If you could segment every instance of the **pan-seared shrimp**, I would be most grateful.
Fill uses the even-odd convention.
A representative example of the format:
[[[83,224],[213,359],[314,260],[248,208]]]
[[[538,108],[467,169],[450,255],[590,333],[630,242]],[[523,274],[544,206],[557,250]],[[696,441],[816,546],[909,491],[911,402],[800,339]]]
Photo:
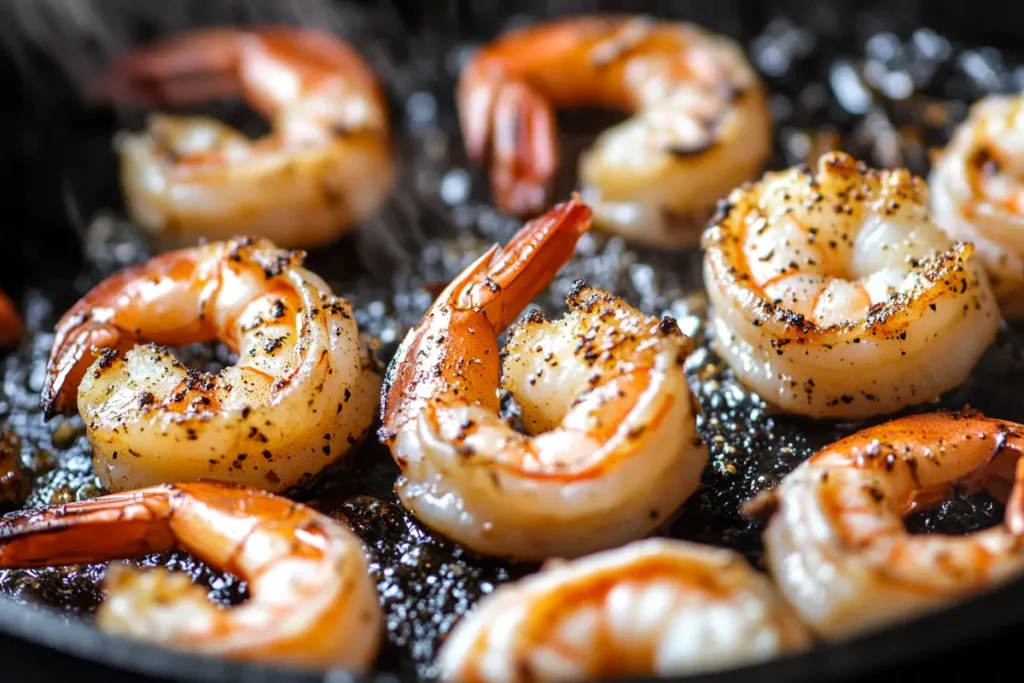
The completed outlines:
[[[618,545],[649,533],[693,493],[709,456],[695,428],[695,403],[682,366],[692,346],[671,318],[660,319],[642,314],[618,298],[578,283],[568,297],[569,313],[558,321],[547,321],[537,311],[512,331],[506,351],[499,353],[498,336],[554,278],[589,225],[590,210],[575,198],[527,224],[500,253],[495,245],[452,282],[402,344],[389,369],[383,394],[381,441],[389,446],[403,473],[395,487],[402,502],[427,525],[478,552],[527,559],[577,555]],[[527,437],[499,417],[499,382],[518,401]]]
[[[41,402],[47,414],[74,412],[76,401],[93,448],[94,467],[104,486],[113,491],[170,482],[215,478],[277,492],[304,481],[347,452],[368,434],[382,383],[376,361],[361,337],[348,302],[335,296],[320,277],[302,267],[303,253],[278,249],[267,240],[240,238],[163,254],[142,265],[115,274],[89,292],[59,321]],[[239,362],[215,375],[184,367],[164,345],[185,345],[217,339],[239,354]]]
[[[121,159],[122,184],[131,216],[140,226],[179,246],[196,243],[197,238],[226,239],[239,234],[257,234],[285,247],[312,247],[331,241],[376,210],[389,192],[395,176],[385,99],[372,70],[352,48],[334,36],[307,29],[270,27],[254,29],[204,28],[131,53],[115,62],[99,83],[95,96],[120,103],[151,107],[190,103],[241,92],[249,104],[272,121],[272,133],[256,141],[209,117],[152,116],[145,133],[119,135],[116,143]]]
[[[18,345],[25,335],[25,328],[21,317],[14,303],[4,292],[0,291],[0,348],[9,348]]]
[[[690,24],[655,21],[644,17],[586,16],[558,20],[509,33],[481,49],[460,76],[458,99],[463,135],[471,162],[489,163],[493,198],[502,210],[522,216],[536,215],[547,203],[559,162],[554,108],[594,106],[627,111],[633,117],[603,132],[578,163],[583,198],[594,208],[594,224],[637,242],[673,247],[697,242],[704,223],[719,197],[759,172],[771,149],[772,128],[763,87],[738,44]]]
[[[862,431],[830,445],[785,477],[777,489],[751,501],[749,513],[775,508],[764,536],[768,567],[782,591],[808,625],[824,638],[839,638],[936,609],[1018,575],[1024,567],[1024,462],[1019,461],[1024,448],[1024,426],[984,417],[974,410],[955,413],[942,412],[899,419]],[[967,536],[909,535],[904,526],[903,515],[924,505],[942,501],[956,484],[968,486],[981,483],[998,498],[1008,499],[1004,524]]]
[[[734,190],[705,233],[704,283],[715,312],[711,322],[715,347],[744,383],[780,409],[819,418],[861,418],[931,401],[962,383],[996,335],[1001,317],[986,274],[969,243],[954,243],[928,218],[926,185],[906,170],[872,170],[843,153],[835,152],[820,157],[816,170],[797,168],[765,175],[759,182]]]
[[[930,178],[931,202],[936,222],[953,238],[972,242],[987,270],[1005,317],[1024,317],[1024,98],[1018,95],[992,95],[973,104],[968,120],[960,126],[949,144],[935,162]]]
[[[192,584],[187,575],[163,570],[140,571],[120,563],[109,565],[105,585],[106,598],[96,615],[98,626],[108,632],[181,650],[233,659],[311,668],[344,666],[363,671],[375,660],[380,640],[382,613],[361,540],[344,525],[301,504],[257,490],[214,482],[196,482],[153,487],[42,509],[18,511],[0,519],[0,568],[70,565],[133,558],[177,548],[188,551],[214,568],[229,572],[247,582],[250,598],[245,604],[227,609],[210,604],[203,589]]]
[[[572,561],[549,562],[541,572],[518,582],[499,587],[457,625],[444,644],[437,660],[442,680],[505,683],[692,674],[762,661],[809,646],[809,633],[769,581],[732,550],[659,538],[639,541]]]

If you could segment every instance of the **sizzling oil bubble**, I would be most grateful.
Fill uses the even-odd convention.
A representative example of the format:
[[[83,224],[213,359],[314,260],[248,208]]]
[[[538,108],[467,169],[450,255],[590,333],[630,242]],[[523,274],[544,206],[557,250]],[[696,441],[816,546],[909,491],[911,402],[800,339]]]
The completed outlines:
[[[907,164],[917,174],[927,171],[927,148],[944,142],[951,128],[966,112],[964,101],[995,85],[1012,89],[1017,65],[984,49],[966,52],[925,28],[909,35],[875,34],[853,44],[819,40],[790,20],[778,20],[751,41],[750,48],[771,89],[776,128],[775,168],[799,162],[836,144],[874,165]],[[430,54],[410,68],[385,70],[407,127],[402,143],[409,188],[377,220],[364,227],[366,243],[351,235],[334,247],[311,252],[308,263],[354,304],[358,324],[381,342],[380,353],[385,361],[430,304],[438,289],[494,242],[505,242],[520,225],[488,207],[485,183],[465,168],[451,101],[453,72],[444,83],[416,82],[420,71],[444,75],[440,65],[460,62],[468,48],[447,46],[447,55]],[[708,344],[703,331],[705,308],[698,253],[671,254],[631,247],[621,239],[595,233],[581,239],[577,256],[536,303],[548,315],[559,315],[572,282],[578,278],[622,296],[649,314],[673,314],[699,346],[687,364],[687,373],[704,411],[698,426],[712,453],[702,487],[659,533],[736,548],[756,563],[760,559],[760,525],[740,516],[740,505],[760,490],[768,489],[819,447],[869,424],[826,424],[779,415],[743,389]],[[359,450],[351,464],[333,467],[295,496],[332,515],[346,518],[367,542],[386,615],[388,637],[379,662],[384,672],[433,677],[433,658],[446,633],[484,593],[537,568],[479,558],[438,537],[412,519],[392,493],[397,470],[387,450],[372,441]],[[144,259],[148,250],[123,224],[105,215],[86,235],[88,263],[71,279],[67,263],[49,263],[35,273],[23,303],[33,338],[4,361],[4,393],[0,416],[21,438],[21,461],[34,473],[30,506],[70,501],[100,493],[90,466],[88,443],[74,422],[44,422],[37,406],[55,319],[87,288],[115,268]],[[1017,389],[1024,380],[1024,341],[1017,330],[1005,329],[970,379],[939,404],[947,408],[970,405],[996,417],[1024,421],[1024,405]],[[0,571],[0,591],[21,601],[51,604],[71,615],[89,616],[101,598],[102,565],[24,571]],[[992,524],[1000,514],[999,506],[983,498],[961,497],[907,521],[912,530],[962,532]],[[244,599],[246,586],[179,553],[148,557],[141,564],[171,566],[211,589],[211,598],[227,604]],[[187,362],[212,370],[233,360],[226,350],[198,347],[180,352]],[[76,143],[106,150],[112,130],[105,124],[85,130]],[[572,150],[591,140],[578,132],[565,144]],[[380,247],[357,258],[358,244]],[[372,252],[372,273],[363,267]]]

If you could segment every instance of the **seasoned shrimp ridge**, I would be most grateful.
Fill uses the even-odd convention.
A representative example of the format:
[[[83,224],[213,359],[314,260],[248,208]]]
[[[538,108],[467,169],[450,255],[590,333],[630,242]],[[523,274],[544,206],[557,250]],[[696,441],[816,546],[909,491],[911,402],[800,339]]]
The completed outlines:
[[[714,311],[711,326],[715,348],[744,383],[777,408],[818,418],[864,418],[931,401],[964,381],[997,334],[1000,314],[987,277],[970,243],[954,243],[928,218],[926,185],[904,169],[885,171],[870,169],[844,153],[833,152],[820,157],[815,171],[799,168],[765,175],[760,181],[733,191],[705,232],[704,282]]]
[[[226,609],[209,603],[204,589],[192,584],[188,575],[162,569],[141,571],[120,563],[108,566],[105,587],[106,598],[97,612],[96,623],[105,631],[175,649],[233,659],[314,669],[341,666],[364,671],[376,658],[383,621],[376,591],[360,539],[342,524],[303,505],[259,491],[212,481],[159,486],[52,507],[15,512],[0,520],[0,568],[70,565],[136,557],[177,548],[186,550],[213,567],[236,575],[247,583],[250,599],[240,606]]]
[[[512,330],[506,351],[499,355],[498,336],[534,297],[552,281],[589,225],[589,210],[575,198],[526,225],[500,254],[495,246],[457,277],[405,339],[390,367],[383,396],[381,437],[403,472],[395,487],[402,502],[426,525],[478,552],[525,559],[578,555],[635,540],[655,528],[694,492],[708,457],[695,426],[696,403],[682,369],[691,346],[671,318],[648,317],[617,298],[578,282],[568,296],[569,313],[561,320],[547,321],[537,311]],[[499,416],[499,384],[519,402],[525,435],[517,431]]]
[[[524,216],[534,215],[547,204],[559,162],[555,107],[596,106],[633,113],[630,119],[603,132],[578,162],[583,197],[594,209],[594,224],[638,242],[673,247],[697,242],[704,223],[718,198],[759,172],[771,149],[772,129],[764,89],[740,45],[691,24],[621,16],[585,16],[557,20],[508,33],[480,49],[460,76],[458,103],[467,153],[475,164],[489,163],[494,201],[502,210]]]
[[[783,593],[810,627],[824,638],[840,638],[918,615],[990,588],[1016,576],[1024,569],[1024,469],[1021,425],[988,418],[975,411],[916,415],[866,429],[827,447],[784,478],[778,489],[751,502],[749,512],[775,508],[764,537],[768,567]],[[1004,524],[966,536],[908,535],[902,517],[910,511],[944,500],[958,485],[969,490],[981,485],[1007,503]]]
[[[302,267],[303,253],[278,249],[266,240],[243,238],[162,254],[145,264],[120,272],[95,287],[59,321],[41,402],[47,414],[73,413],[76,405],[85,422],[97,473],[106,489],[121,490],[177,481],[214,478],[277,492],[306,480],[365,438],[373,420],[381,384],[378,364],[360,334],[348,302],[335,296],[320,277]],[[185,345],[217,339],[239,354],[238,362],[215,375],[184,367],[163,344]]]
[[[966,121],[958,128],[951,141],[935,162],[929,181],[932,207],[937,224],[955,239],[972,242],[987,270],[1004,316],[1018,318],[1024,316],[1024,98],[1017,95],[991,95],[974,104]]]
[[[271,120],[272,132],[257,141],[212,118],[152,115],[145,133],[121,133],[115,143],[121,158],[121,180],[129,212],[139,225],[177,247],[194,244],[199,238],[226,239],[238,234],[255,234],[272,240],[283,247],[312,247],[327,243],[376,211],[390,191],[395,178],[385,97],[371,69],[351,47],[330,34],[290,27],[200,29],[130,53],[115,62],[94,89],[97,98],[123,104],[150,107],[185,104],[241,93],[249,105]]]
[[[661,538],[640,541],[569,562],[550,562],[540,573],[498,588],[458,623],[439,653],[438,666],[443,681],[512,682],[573,680],[633,676],[669,676],[705,672],[762,661],[809,646],[809,633],[765,576],[755,571],[735,551]]]

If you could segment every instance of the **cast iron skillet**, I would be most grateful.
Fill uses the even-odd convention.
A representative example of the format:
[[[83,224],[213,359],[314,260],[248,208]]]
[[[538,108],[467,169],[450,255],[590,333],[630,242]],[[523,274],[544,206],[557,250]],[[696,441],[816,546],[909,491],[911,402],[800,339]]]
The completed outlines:
[[[315,675],[238,664],[182,654],[108,636],[83,622],[66,620],[48,610],[27,608],[0,596],[0,657],[7,680],[20,669],[38,681],[95,673],[110,681],[125,680],[140,674],[163,680],[198,681],[351,681],[346,671]],[[845,680],[863,677],[870,672],[961,648],[1024,623],[1024,581],[1018,581],[985,595],[888,630],[762,664],[689,679],[694,681],[797,680]],[[59,103],[42,112],[30,102],[27,108],[9,116],[13,124],[4,127],[7,140],[0,147],[7,161],[1,171],[3,181],[25,204],[10,207],[20,217],[21,235],[5,229],[19,257],[8,257],[0,274],[0,285],[14,294],[31,269],[34,258],[71,259],[75,248],[67,226],[67,216],[52,178],[52,169],[39,159],[61,158],[54,145],[74,142],[45,130],[61,115]],[[797,18],[823,7],[842,23],[853,20],[855,8],[885,7],[885,20],[896,30],[926,24],[949,34],[953,26],[965,37],[992,43],[1013,36],[1009,29],[1024,10],[976,2],[946,2],[805,2],[798,0],[758,2],[739,0],[693,0],[643,3],[651,13],[687,17],[724,32],[747,35],[758,30],[780,11]],[[390,9],[409,25],[421,26],[445,41],[452,30],[493,34],[492,27],[482,28],[494,15],[467,2],[410,3],[405,7],[396,2]],[[572,13],[597,10],[637,12],[636,2],[567,2],[555,8],[528,1],[504,4],[503,12]],[[28,97],[32,88],[9,80],[5,85]],[[446,18],[440,25],[430,26],[439,17]],[[374,680],[386,680],[391,676],[375,676]]]

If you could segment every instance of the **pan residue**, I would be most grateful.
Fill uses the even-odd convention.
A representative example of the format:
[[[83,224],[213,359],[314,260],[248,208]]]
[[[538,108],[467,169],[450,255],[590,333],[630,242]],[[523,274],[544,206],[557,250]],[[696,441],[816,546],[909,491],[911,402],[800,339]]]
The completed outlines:
[[[998,51],[957,46],[925,27],[905,36],[878,32],[851,45],[815,40],[814,34],[785,19],[777,19],[749,43],[750,56],[768,84],[776,127],[775,168],[809,161],[828,149],[840,147],[877,166],[905,165],[918,174],[927,173],[929,147],[945,143],[951,127],[965,116],[968,103],[987,92],[1017,90],[1024,71]],[[702,324],[705,307],[697,252],[674,255],[630,246],[596,232],[583,238],[577,256],[537,303],[547,314],[559,315],[572,282],[579,278],[622,296],[648,313],[674,315],[699,344],[686,367],[704,411],[698,425],[712,452],[701,488],[658,533],[739,549],[755,564],[759,563],[761,524],[742,518],[739,505],[759,491],[768,488],[818,448],[869,423],[824,423],[777,414],[743,389],[707,345]],[[506,240],[520,224],[497,214],[486,202],[486,184],[479,173],[466,170],[451,102],[453,82],[418,84],[408,78],[391,85],[403,136],[404,190],[358,237],[350,236],[334,247],[311,253],[307,263],[355,305],[359,324],[380,341],[380,357],[388,361],[402,337],[427,309],[436,290],[493,242]],[[478,599],[499,584],[537,569],[478,557],[435,536],[408,515],[391,490],[397,471],[386,448],[367,442],[349,464],[333,467],[294,496],[328,513],[346,516],[369,545],[389,631],[379,662],[383,672],[433,678],[432,660],[446,632]],[[32,276],[23,298],[31,339],[4,360],[1,451],[15,456],[0,456],[0,505],[44,505],[83,499],[100,494],[80,419],[44,421],[37,404],[54,323],[73,301],[108,272],[153,253],[121,216],[104,216],[93,221],[86,236],[86,265],[71,279],[63,263],[48,263]],[[992,416],[1024,422],[1024,344],[1015,330],[1006,326],[969,380],[936,404],[905,412],[970,405]],[[27,604],[52,606],[73,618],[88,618],[101,599],[102,565],[49,569],[0,571],[0,592]],[[984,495],[962,496],[907,520],[910,530],[963,533],[996,523],[1002,507]],[[245,598],[245,585],[179,552],[148,557],[140,564],[186,571],[218,601],[229,605]],[[225,349],[201,346],[182,351],[181,357],[196,366],[214,370],[233,360]],[[566,117],[566,159],[588,143],[593,132],[572,115]],[[410,258],[398,259],[384,237],[403,231],[420,244]],[[106,155],[112,129],[95,133]],[[374,273],[366,272],[356,254],[378,263]],[[566,192],[573,184],[569,175],[562,181]]]

